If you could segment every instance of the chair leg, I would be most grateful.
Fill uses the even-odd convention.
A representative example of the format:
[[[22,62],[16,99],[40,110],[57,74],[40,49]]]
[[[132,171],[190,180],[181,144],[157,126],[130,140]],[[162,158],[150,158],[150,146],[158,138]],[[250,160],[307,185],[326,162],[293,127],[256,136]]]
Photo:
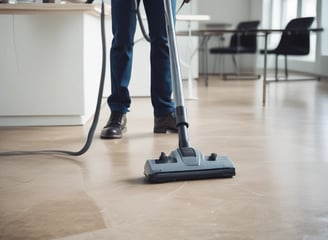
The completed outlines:
[[[232,55],[233,62],[234,64],[234,68],[236,75],[237,75],[241,74],[239,72],[239,67],[237,62],[236,59],[235,55]]]
[[[224,60],[225,56],[224,55],[220,55],[220,75],[222,80],[224,77]]]
[[[288,72],[287,59],[287,55],[285,55],[285,75],[286,81],[288,78]]]
[[[278,81],[278,55],[276,55],[275,58],[275,81]]]

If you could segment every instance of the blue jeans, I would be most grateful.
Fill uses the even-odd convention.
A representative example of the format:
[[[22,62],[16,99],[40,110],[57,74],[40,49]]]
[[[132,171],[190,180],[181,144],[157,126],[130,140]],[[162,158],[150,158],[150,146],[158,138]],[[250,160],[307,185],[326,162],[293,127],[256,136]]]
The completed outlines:
[[[113,38],[110,53],[111,69],[111,94],[108,98],[107,102],[112,112],[116,111],[125,113],[129,111],[131,100],[128,88],[131,76],[132,61],[133,53],[134,37],[136,29],[136,14],[133,8],[133,0],[111,0],[112,16],[112,26]],[[153,107],[155,117],[161,117],[169,113],[174,111],[174,104],[171,99],[172,92],[172,88],[169,53],[164,12],[164,4],[163,0],[143,0],[149,28],[149,34],[151,41],[150,61],[151,65],[151,100]],[[176,0],[172,0],[173,11],[175,11]]]

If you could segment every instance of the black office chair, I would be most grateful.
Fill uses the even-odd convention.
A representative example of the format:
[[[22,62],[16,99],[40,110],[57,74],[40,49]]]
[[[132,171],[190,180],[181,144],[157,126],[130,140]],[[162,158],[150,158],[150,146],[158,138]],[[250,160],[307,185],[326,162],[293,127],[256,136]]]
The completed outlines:
[[[239,66],[236,60],[236,54],[255,54],[257,51],[257,39],[256,32],[252,31],[247,32],[247,30],[253,30],[258,28],[260,21],[246,21],[238,23],[236,30],[241,30],[241,32],[234,33],[231,37],[229,47],[214,47],[209,50],[211,54],[228,54],[232,55],[232,59],[234,64],[235,74],[239,78],[245,77],[250,78],[255,78],[257,79],[261,76],[252,74],[251,75],[244,73],[245,74],[240,74]],[[227,79],[228,74],[223,74],[224,79]]]
[[[268,49],[267,54],[275,54],[275,81],[278,81],[278,56],[282,54],[285,58],[285,76],[284,80],[288,80],[288,75],[287,56],[304,56],[309,54],[310,50],[310,33],[308,30],[311,26],[314,20],[314,17],[306,17],[302,18],[297,18],[293,19],[289,22],[285,28],[285,30],[282,35],[280,41],[278,45],[275,49],[269,50]],[[264,50],[261,50],[260,53],[264,55]]]

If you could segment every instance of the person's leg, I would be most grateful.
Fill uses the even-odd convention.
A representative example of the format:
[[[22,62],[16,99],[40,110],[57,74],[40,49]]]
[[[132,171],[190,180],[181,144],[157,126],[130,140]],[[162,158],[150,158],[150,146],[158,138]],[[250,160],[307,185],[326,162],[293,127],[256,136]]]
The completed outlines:
[[[111,0],[112,24],[112,28],[113,38],[110,53],[111,94],[108,98],[107,101],[111,111],[110,117],[106,125],[101,132],[101,138],[110,139],[121,138],[127,122],[125,113],[128,112],[131,102],[128,87],[130,81],[132,65],[133,48],[134,36],[136,28],[136,15],[133,6],[133,0]]]
[[[175,112],[175,107],[171,98],[172,96],[172,87],[169,52],[168,42],[166,30],[165,13],[163,0],[144,0],[145,9],[146,11],[149,29],[149,33],[151,41],[151,98],[154,111],[154,133],[165,133],[168,131],[177,131]],[[176,0],[172,0],[172,6],[175,13],[175,8]]]
[[[124,113],[128,112],[131,102],[128,87],[130,81],[132,65],[133,50],[134,36],[136,28],[136,14],[133,8],[133,0],[111,0],[112,28],[113,38],[110,53],[110,63],[111,85],[111,94],[108,98],[108,104],[112,112],[122,112]]]
[[[169,113],[174,112],[174,104],[171,99],[172,95],[172,84],[171,79],[170,64],[168,43],[166,31],[166,27],[164,11],[164,4],[163,0],[144,0],[145,9],[147,16],[149,29],[149,33],[151,41],[151,52],[150,56],[151,60],[151,98],[155,117],[163,117]],[[175,10],[175,0],[172,0],[172,5]]]

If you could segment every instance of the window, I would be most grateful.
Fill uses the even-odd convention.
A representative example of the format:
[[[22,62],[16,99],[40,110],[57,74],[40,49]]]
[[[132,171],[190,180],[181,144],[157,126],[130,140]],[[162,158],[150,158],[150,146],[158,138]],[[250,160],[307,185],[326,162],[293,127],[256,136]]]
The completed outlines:
[[[321,15],[322,19],[322,26],[324,29],[328,29],[328,16],[327,11],[328,13],[328,1],[322,1]],[[322,38],[321,45],[321,54],[324,56],[328,56],[328,44],[327,46],[328,38],[328,31],[326,30],[324,30],[321,34]]]
[[[282,7],[282,11],[283,15],[281,19],[282,21],[283,26],[280,27],[284,28],[291,19],[296,18],[298,14],[297,15],[298,5],[298,0],[283,0]]]

